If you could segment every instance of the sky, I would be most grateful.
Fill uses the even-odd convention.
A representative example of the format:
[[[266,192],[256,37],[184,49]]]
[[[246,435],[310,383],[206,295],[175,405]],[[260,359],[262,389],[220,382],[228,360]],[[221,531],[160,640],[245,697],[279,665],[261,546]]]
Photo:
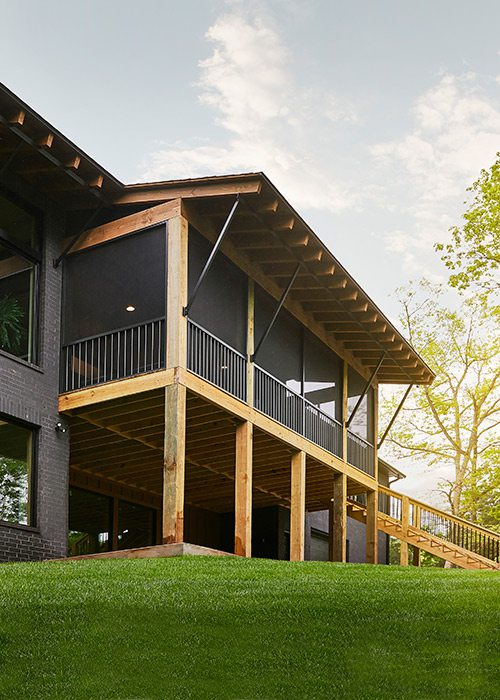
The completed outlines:
[[[125,183],[263,170],[393,322],[399,314],[393,290],[423,275],[444,282],[447,273],[433,249],[434,243],[447,240],[449,227],[459,223],[467,188],[495,159],[500,143],[500,4],[495,0],[398,0],[246,0],[141,0],[88,0],[81,2],[24,0],[21,4],[0,0],[0,80],[104,167]],[[401,465],[409,474],[403,489],[422,497],[435,487],[438,473]]]

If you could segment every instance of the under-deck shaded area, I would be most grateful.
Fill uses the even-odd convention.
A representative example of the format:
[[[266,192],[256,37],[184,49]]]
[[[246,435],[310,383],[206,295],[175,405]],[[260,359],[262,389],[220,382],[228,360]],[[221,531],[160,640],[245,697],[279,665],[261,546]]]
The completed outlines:
[[[165,388],[72,409],[68,417],[71,434],[70,472],[70,526],[73,554],[121,549],[127,546],[145,546],[161,543],[165,415]],[[234,415],[188,389],[186,399],[186,430],[184,498],[184,541],[232,552],[234,547],[237,429],[243,422]],[[254,556],[288,558],[290,554],[290,513],[292,493],[291,465],[296,448],[255,426],[252,437],[252,544]],[[331,508],[335,470],[308,456],[305,463],[305,510],[310,512]],[[347,492],[351,495],[365,491],[363,484],[347,478]],[[74,546],[81,532],[80,548]]]

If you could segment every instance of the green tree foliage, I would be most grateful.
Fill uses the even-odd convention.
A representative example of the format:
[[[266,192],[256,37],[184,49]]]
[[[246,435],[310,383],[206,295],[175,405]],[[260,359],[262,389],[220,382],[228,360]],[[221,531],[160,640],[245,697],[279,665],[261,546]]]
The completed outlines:
[[[26,509],[28,485],[27,470],[27,466],[25,461],[11,458],[0,457],[0,520],[11,522],[26,523]]]
[[[427,282],[399,291],[403,311],[402,322],[412,343],[437,375],[432,386],[415,388],[391,432],[389,440],[397,456],[416,456],[432,467],[445,464],[450,468],[451,478],[440,485],[452,513],[478,522],[492,528],[500,529],[499,482],[500,444],[500,308],[489,305],[482,299],[465,300],[459,311],[446,307],[441,290]]]
[[[17,352],[21,343],[23,330],[22,325],[22,320],[24,313],[17,300],[9,295],[6,295],[0,298],[0,347],[11,352]]]
[[[452,239],[449,244],[437,244],[435,249],[442,253],[442,259],[451,272],[450,283],[453,287],[464,290],[472,286],[479,288],[481,292],[487,293],[500,290],[500,152],[496,161],[489,171],[483,170],[478,179],[468,191],[472,193],[472,200],[463,217],[463,225],[451,228]]]

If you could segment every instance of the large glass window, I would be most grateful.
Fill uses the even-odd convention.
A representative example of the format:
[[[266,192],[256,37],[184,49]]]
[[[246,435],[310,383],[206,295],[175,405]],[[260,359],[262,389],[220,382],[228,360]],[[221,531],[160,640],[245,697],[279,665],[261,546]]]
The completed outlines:
[[[155,526],[156,512],[152,509],[136,504],[124,501],[119,501],[118,508],[118,550],[149,546],[155,544]]]
[[[39,242],[37,231],[37,218],[23,207],[0,194],[0,349],[30,362],[36,362],[37,314],[38,280],[38,270],[40,261]]]
[[[33,525],[32,503],[33,435],[33,431],[27,428],[0,418],[0,520],[20,524]]]
[[[111,531],[112,521],[112,511],[113,501],[110,497],[76,488],[71,488],[69,502],[69,554],[75,556],[109,551],[112,547]]]

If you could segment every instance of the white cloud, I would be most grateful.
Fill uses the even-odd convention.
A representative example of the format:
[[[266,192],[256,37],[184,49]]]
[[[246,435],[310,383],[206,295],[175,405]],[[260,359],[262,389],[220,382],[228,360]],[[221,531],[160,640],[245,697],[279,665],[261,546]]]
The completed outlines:
[[[356,190],[345,185],[335,173],[328,147],[319,156],[311,150],[311,134],[328,133],[327,142],[332,137],[332,122],[354,123],[357,119],[354,107],[347,101],[322,93],[309,86],[305,89],[295,83],[291,66],[291,57],[269,18],[264,22],[258,10],[246,11],[239,5],[230,12],[219,17],[206,33],[206,39],[213,48],[210,56],[199,63],[200,77],[197,85],[200,102],[212,110],[215,122],[226,130],[220,142],[197,138],[183,143],[167,143],[150,155],[144,168],[143,179],[150,180],[263,170],[296,206],[338,211],[353,206],[357,199]]]
[[[500,98],[488,88],[495,83],[494,79],[485,79],[471,73],[459,76],[444,74],[436,84],[417,99],[412,110],[414,124],[409,133],[396,140],[373,145],[370,150],[375,162],[387,178],[385,192],[377,201],[384,206],[391,206],[407,217],[409,229],[397,238],[398,251],[415,257],[419,250],[431,249],[433,243],[446,237],[448,229],[459,220],[467,187],[477,178],[481,169],[491,166],[500,147]],[[388,248],[395,250],[395,235],[390,232],[383,235]]]

